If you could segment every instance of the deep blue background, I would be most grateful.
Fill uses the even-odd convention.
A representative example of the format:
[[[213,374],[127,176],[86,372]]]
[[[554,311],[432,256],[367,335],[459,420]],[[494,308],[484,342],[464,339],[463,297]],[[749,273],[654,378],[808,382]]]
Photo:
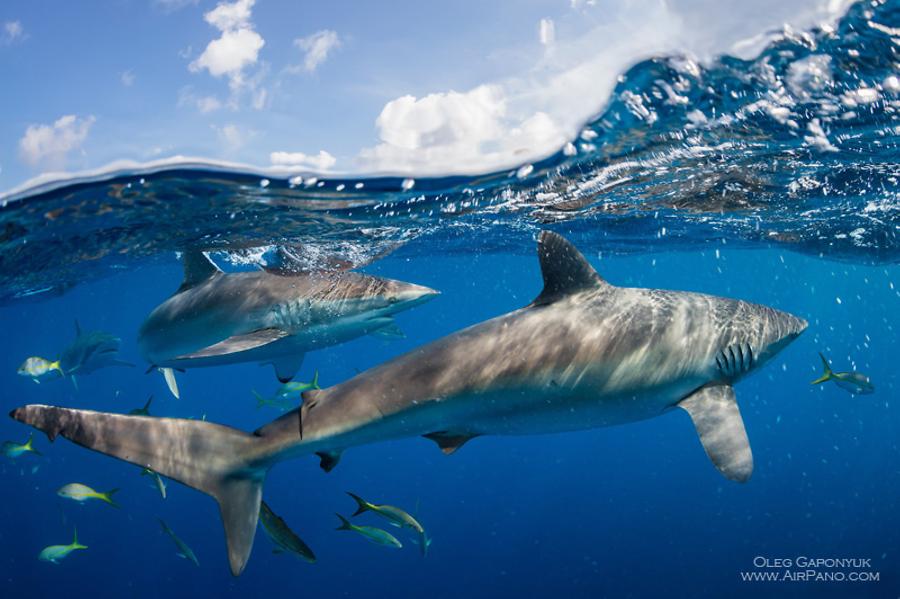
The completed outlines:
[[[687,415],[678,410],[656,419],[622,427],[548,436],[477,439],[447,458],[429,440],[412,439],[350,449],[334,472],[323,474],[312,457],[284,463],[270,472],[264,498],[319,555],[314,566],[271,552],[271,542],[260,533],[247,569],[239,579],[230,577],[217,509],[212,499],[171,481],[165,501],[135,467],[60,441],[35,440],[45,458],[1,459],[0,592],[3,596],[305,596],[485,597],[490,596],[629,596],[768,595],[897,596],[900,591],[898,418],[895,413],[899,268],[851,265],[771,250],[731,251],[723,245],[719,259],[713,250],[634,256],[589,256],[603,276],[615,284],[701,291],[764,303],[809,318],[810,330],[759,373],[736,386],[755,458],[754,477],[744,486],[722,479],[706,458]],[[182,400],[170,397],[159,374],[146,375],[134,341],[142,318],[179,286],[182,271],[173,254],[168,264],[147,266],[74,289],[58,299],[0,307],[4,346],[0,361],[3,410],[32,402],[117,411],[140,407],[153,392],[153,415],[200,417],[251,430],[279,415],[273,410],[256,410],[251,388],[268,394],[278,386],[270,369],[252,365],[194,370],[179,376]],[[436,287],[444,295],[397,318],[408,338],[389,341],[369,337],[308,355],[299,379],[308,380],[316,368],[325,387],[431,339],[526,304],[542,287],[535,256],[494,254],[406,259],[402,250],[365,271]],[[38,385],[16,375],[16,367],[29,355],[52,356],[71,340],[76,316],[85,328],[107,329],[123,338],[123,357],[139,364],[135,369],[111,368],[80,378],[78,391],[62,379]],[[371,545],[353,534],[335,532],[335,512],[352,513],[354,505],[345,490],[415,511],[435,541],[425,560],[410,542],[399,552]],[[738,576],[757,557],[867,557],[882,577],[879,583],[745,583]],[[871,376],[876,394],[855,398],[833,385],[809,386],[820,373],[819,350],[839,369],[856,368]],[[82,506],[57,497],[54,490],[71,481],[103,490],[120,486],[121,511],[96,502]],[[58,566],[36,560],[45,545],[70,542],[74,524],[89,550],[75,553]],[[161,533],[155,516],[162,516],[199,557],[200,569],[175,556],[175,546]],[[0,438],[24,442],[29,429],[6,418],[0,420]],[[518,232],[515,242],[530,247],[532,237]]]

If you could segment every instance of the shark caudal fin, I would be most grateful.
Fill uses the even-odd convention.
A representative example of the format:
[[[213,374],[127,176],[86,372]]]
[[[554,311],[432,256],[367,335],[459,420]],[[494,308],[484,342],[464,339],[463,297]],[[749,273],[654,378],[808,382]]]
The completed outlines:
[[[257,525],[262,487],[267,470],[250,466],[246,459],[257,438],[237,430],[205,421],[165,418],[150,418],[37,405],[28,405],[11,411],[11,417],[45,432],[52,442],[58,435],[92,450],[147,468],[208,494],[218,501],[225,530],[231,571],[236,576],[242,572],[249,557]]]
[[[829,363],[823,354],[819,352],[819,355],[822,361],[824,370],[823,375],[810,383],[813,385],[822,383],[827,381],[831,379],[833,374]]]

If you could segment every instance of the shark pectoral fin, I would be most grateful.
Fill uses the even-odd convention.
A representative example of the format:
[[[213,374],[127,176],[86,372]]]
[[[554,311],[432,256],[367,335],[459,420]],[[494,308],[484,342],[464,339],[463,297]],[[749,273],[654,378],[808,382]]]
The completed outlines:
[[[236,335],[190,354],[178,356],[175,360],[197,359],[227,355],[255,349],[272,343],[288,335],[286,331],[275,328],[267,328],[240,335]]]
[[[405,333],[402,330],[394,321],[389,324],[370,333],[372,336],[387,339],[402,339],[406,337]]]
[[[163,375],[168,388],[170,392],[176,399],[180,399],[180,394],[174,372],[172,368],[159,368],[159,370]]]
[[[434,441],[445,455],[450,455],[470,440],[479,435],[467,434],[456,434],[444,431],[423,435],[423,437]]]
[[[329,472],[334,469],[339,462],[341,456],[340,452],[317,452],[316,454],[320,459],[320,466],[325,472]]]
[[[295,355],[284,356],[271,361],[276,373],[278,380],[282,383],[286,383],[292,380],[295,375],[299,370],[304,360],[304,353],[294,354]]]
[[[752,452],[736,400],[733,387],[726,385],[716,385],[701,388],[678,403],[691,417],[706,453],[716,467],[726,478],[739,482],[745,482],[750,478],[753,468]]]

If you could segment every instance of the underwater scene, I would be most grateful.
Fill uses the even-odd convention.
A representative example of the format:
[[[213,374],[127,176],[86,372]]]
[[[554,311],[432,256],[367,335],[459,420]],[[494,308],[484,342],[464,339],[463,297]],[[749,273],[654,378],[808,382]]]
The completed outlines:
[[[80,173],[41,175],[0,194],[0,330],[6,332],[0,374],[5,419],[0,422],[0,559],[2,596],[181,597],[194,596],[443,597],[900,597],[900,418],[896,413],[900,280],[900,1],[851,3],[828,25],[776,31],[748,58],[725,53],[703,62],[673,51],[624,67],[606,101],[575,136],[550,153],[500,168],[442,174],[387,169],[363,175],[320,169],[260,168],[194,157],[119,164]],[[239,19],[234,35],[250,30],[237,14],[254,3],[238,0],[207,12],[207,21]]]

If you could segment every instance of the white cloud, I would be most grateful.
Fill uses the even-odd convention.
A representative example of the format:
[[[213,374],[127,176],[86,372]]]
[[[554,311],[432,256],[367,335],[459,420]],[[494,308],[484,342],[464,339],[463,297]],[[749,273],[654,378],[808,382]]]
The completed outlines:
[[[204,96],[202,97],[196,98],[196,106],[201,113],[208,113],[213,112],[221,108],[222,104],[215,96]]]
[[[209,43],[201,56],[190,64],[190,69],[195,72],[206,68],[215,78],[225,75],[229,77],[233,86],[239,86],[243,81],[243,71],[246,67],[256,63],[259,51],[265,43],[262,37],[251,29],[242,29],[223,31],[221,37]]]
[[[131,70],[126,70],[120,74],[120,80],[123,86],[128,87],[132,86],[135,82],[136,78],[134,74]]]
[[[0,33],[0,40],[3,44],[8,45],[24,40],[27,36],[25,33],[21,22],[17,20],[15,21],[8,21],[3,23],[2,33]]]
[[[251,100],[251,103],[254,109],[259,110],[263,110],[268,104],[268,91],[264,88],[253,89]]]
[[[526,116],[510,112],[508,94],[501,85],[482,85],[466,93],[452,92],[431,94],[420,99],[407,95],[389,102],[376,120],[381,143],[362,152],[360,156],[364,164],[375,170],[429,172],[479,172],[510,159],[525,160],[548,148],[559,148],[568,138],[565,132],[546,112],[538,111]]]
[[[217,97],[212,95],[202,96],[196,95],[192,86],[186,86],[179,91],[178,104],[179,107],[189,107],[197,109],[200,112],[205,114],[217,111],[224,106],[223,102]]]
[[[29,125],[24,135],[19,141],[19,149],[21,157],[25,162],[34,167],[43,164],[50,168],[58,169],[64,167],[67,156],[70,152],[81,147],[87,137],[89,131],[96,119],[92,116],[81,118],[71,115],[65,115],[56,120],[52,125]]]
[[[211,125],[221,143],[225,146],[225,150],[232,153],[242,148],[250,139],[256,135],[255,131],[242,129],[233,123],[229,123],[222,126]]]
[[[545,46],[551,46],[555,40],[555,25],[553,19],[540,19],[538,35],[540,43]]]
[[[310,155],[300,152],[288,152],[278,151],[270,153],[270,160],[272,165],[277,166],[285,166],[310,168],[319,172],[330,169],[336,162],[336,158],[326,151],[320,150],[318,154],[314,155]]]
[[[210,24],[222,31],[237,29],[241,28],[252,27],[250,21],[252,8],[256,0],[236,0],[232,3],[221,2],[215,8],[204,15],[204,19]]]
[[[293,44],[305,52],[302,69],[308,72],[314,72],[318,66],[324,62],[332,51],[340,47],[341,41],[337,33],[332,30],[321,30],[307,37],[295,39]],[[289,70],[296,72],[300,70],[300,67],[290,67]]]
[[[233,92],[246,86],[245,70],[257,63],[260,51],[266,42],[254,29],[250,17],[255,0],[237,0],[232,3],[222,2],[204,15],[206,21],[221,31],[221,36],[208,44],[202,54],[189,64],[189,71],[196,72],[206,70],[214,77],[227,76]]]

